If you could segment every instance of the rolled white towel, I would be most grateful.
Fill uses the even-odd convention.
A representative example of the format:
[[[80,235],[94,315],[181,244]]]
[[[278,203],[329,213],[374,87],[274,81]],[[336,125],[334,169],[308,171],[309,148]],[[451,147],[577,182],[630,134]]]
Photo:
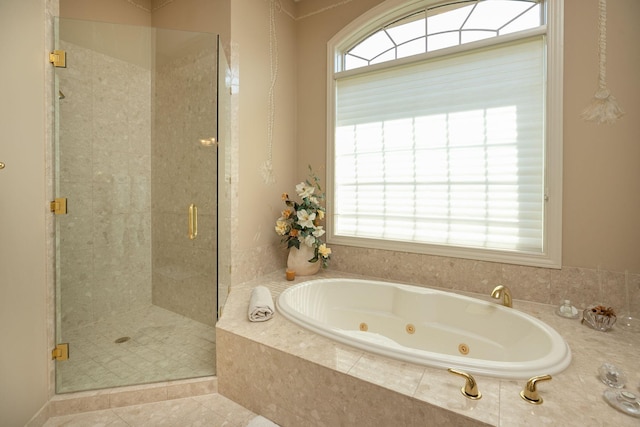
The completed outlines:
[[[271,319],[274,313],[274,309],[273,300],[269,289],[264,286],[257,286],[252,291],[248,309],[248,316],[250,321],[255,322],[262,322]]]

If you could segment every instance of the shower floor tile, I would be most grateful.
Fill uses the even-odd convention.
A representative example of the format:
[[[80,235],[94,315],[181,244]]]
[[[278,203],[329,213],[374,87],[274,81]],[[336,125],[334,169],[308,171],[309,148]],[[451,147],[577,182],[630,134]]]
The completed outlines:
[[[57,393],[63,393],[97,389],[215,375],[215,327],[209,326],[156,306],[150,306],[142,309],[104,319],[89,325],[62,333],[62,342],[69,342],[69,360],[57,362],[56,371]]]

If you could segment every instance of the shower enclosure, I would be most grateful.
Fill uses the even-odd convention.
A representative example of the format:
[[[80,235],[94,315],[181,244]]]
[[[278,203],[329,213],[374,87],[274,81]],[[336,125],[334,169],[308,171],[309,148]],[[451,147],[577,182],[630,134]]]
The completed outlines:
[[[58,18],[55,48],[66,51],[66,68],[55,68],[55,182],[58,212],[56,219],[56,342],[69,344],[69,359],[56,361],[56,387],[57,393],[215,375],[215,325],[218,310],[217,283],[218,81],[224,78],[225,66],[219,67],[219,59],[225,60],[216,35]]]

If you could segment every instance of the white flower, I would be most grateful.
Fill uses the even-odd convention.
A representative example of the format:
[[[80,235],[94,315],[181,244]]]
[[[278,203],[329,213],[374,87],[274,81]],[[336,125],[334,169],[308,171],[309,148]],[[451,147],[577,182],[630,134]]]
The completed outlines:
[[[309,197],[310,202],[314,204],[319,205],[319,203],[320,203],[318,198],[314,196],[310,196],[312,197]]]
[[[312,231],[313,236],[314,236],[318,238],[325,234],[325,229],[324,231],[323,226],[317,226],[313,232]]]
[[[318,210],[317,215],[318,219],[321,220],[324,218],[325,214],[323,210]]]
[[[308,247],[313,247],[314,244],[316,240],[312,235],[309,235],[305,236],[303,241],[305,245],[310,246]]]
[[[275,230],[278,235],[284,235],[288,233],[289,229],[288,223],[286,221],[278,220],[276,223]]]
[[[306,210],[302,209],[298,211],[297,210],[297,215],[298,219],[297,223],[302,227],[310,228],[314,228],[313,220],[314,222],[316,215],[317,214],[313,213],[309,214]]]
[[[308,186],[305,182],[302,182],[297,185],[296,186],[296,190],[297,194],[302,198],[305,198],[311,196],[314,192],[316,187],[312,186]]]

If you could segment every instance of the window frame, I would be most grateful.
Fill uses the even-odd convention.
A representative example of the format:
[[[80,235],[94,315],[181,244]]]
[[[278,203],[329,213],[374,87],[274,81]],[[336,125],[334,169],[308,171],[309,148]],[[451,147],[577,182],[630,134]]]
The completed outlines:
[[[562,200],[563,74],[563,23],[564,0],[546,0],[547,23],[534,29],[487,39],[359,68],[341,71],[344,52],[355,44],[383,26],[425,7],[440,4],[443,0],[386,0],[354,20],[327,42],[327,168],[326,185],[327,199],[326,233],[328,243],[347,246],[363,247],[485,261],[551,268],[562,268]],[[545,158],[544,175],[545,191],[543,252],[539,253],[473,248],[387,240],[336,235],[333,222],[334,204],[334,185],[336,90],[336,77],[351,75],[418,61],[428,58],[450,55],[499,43],[507,42],[541,33],[546,33],[546,58],[547,74],[544,154]]]

